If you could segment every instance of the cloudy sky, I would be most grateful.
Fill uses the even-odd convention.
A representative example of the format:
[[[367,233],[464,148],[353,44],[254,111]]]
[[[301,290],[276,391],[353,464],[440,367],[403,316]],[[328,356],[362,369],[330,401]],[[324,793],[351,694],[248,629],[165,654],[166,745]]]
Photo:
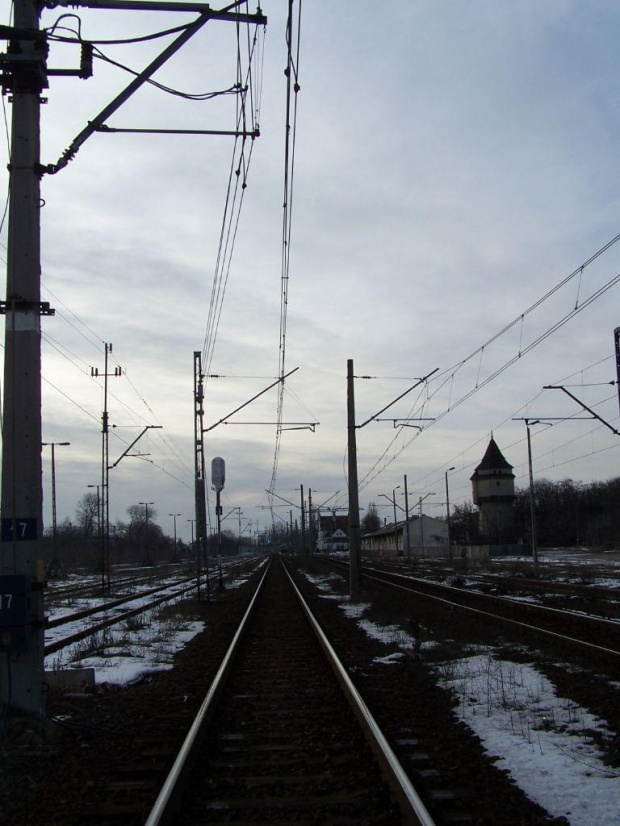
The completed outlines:
[[[406,474],[411,504],[426,496],[425,513],[445,514],[445,471],[450,467],[450,501],[471,499],[470,477],[493,433],[522,486],[527,486],[526,430],[519,417],[574,417],[532,430],[535,476],[587,482],[617,476],[619,438],[601,422],[583,420],[579,406],[559,390],[542,391],[545,385],[564,385],[614,427],[619,427],[613,332],[620,322],[617,310],[620,242],[580,269],[620,231],[618,216],[620,67],[617,56],[620,8],[612,1],[389,0],[385,3],[316,1],[302,6],[287,319],[286,368],[300,368],[286,384],[283,422],[321,422],[314,430],[284,430],[275,490],[282,498],[298,503],[300,485],[313,490],[313,501],[346,506],[346,365],[354,358],[356,381],[357,423],[363,422],[433,370],[434,376],[379,417],[424,419],[424,431],[375,420],[358,431],[360,505],[375,501],[390,520],[393,488],[401,505]],[[59,519],[74,518],[76,501],[100,478],[102,383],[91,378],[91,367],[102,369],[106,341],[124,375],[110,380],[110,458],[115,461],[145,425],[158,425],[135,448],[148,457],[124,459],[110,474],[110,516],[115,521],[135,502],[153,501],[163,528],[171,533],[174,512],[181,537],[189,538],[193,506],[193,355],[205,342],[233,149],[231,137],[116,134],[94,134],[65,169],[43,178],[43,296],[57,311],[43,322],[43,440],[72,442],[56,451]],[[214,424],[270,384],[278,375],[281,288],[286,86],[286,4],[265,0],[261,6],[269,21],[261,45],[260,137],[254,142],[234,248],[226,261],[227,284],[209,366],[205,403],[205,427]],[[276,389],[204,436],[206,456],[226,458],[225,512],[241,506],[246,532],[271,521],[266,492],[273,475]],[[123,69],[96,59],[93,79],[52,78],[43,110],[42,162],[55,163],[77,134],[131,79]],[[155,78],[191,95],[225,89],[236,83],[237,39],[233,23],[212,21]],[[235,99],[189,101],[150,87],[138,93],[109,119],[108,126],[174,129],[235,129]],[[139,36],[192,20],[192,15],[57,9],[43,13],[42,25],[61,33],[80,27],[83,39],[99,41]],[[170,40],[99,47],[106,56],[137,71]],[[78,48],[51,43],[49,67],[76,67]],[[44,518],[51,521],[49,451],[44,452]],[[4,141],[1,187],[6,194],[8,148]],[[291,508],[282,502],[275,518],[288,520]]]

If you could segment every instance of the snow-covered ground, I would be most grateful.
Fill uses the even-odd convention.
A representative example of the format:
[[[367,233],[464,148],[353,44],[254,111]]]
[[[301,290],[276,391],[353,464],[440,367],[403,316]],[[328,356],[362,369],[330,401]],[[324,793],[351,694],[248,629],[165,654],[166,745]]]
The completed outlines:
[[[572,826],[612,826],[620,823],[620,775],[604,764],[601,751],[588,732],[598,732],[605,738],[610,737],[607,724],[567,699],[558,696],[552,683],[532,665],[526,665],[495,657],[492,651],[478,648],[462,658],[443,663],[436,668],[440,683],[461,699],[455,714],[478,736],[490,756],[502,755],[497,761],[500,768],[507,770],[525,794],[555,817],[564,816]],[[399,650],[374,660],[376,667],[396,666],[403,654],[417,647],[420,651],[437,643],[420,643],[397,625],[379,625],[364,618],[371,605],[367,603],[350,603],[347,597],[330,593],[335,574],[322,577],[308,577],[322,592],[324,598],[339,598],[342,611],[369,636]],[[619,691],[620,686],[610,686],[610,690]]]
[[[194,636],[203,630],[205,624],[187,615],[187,610],[181,607],[189,597],[185,595],[101,631],[97,634],[45,658],[45,671],[91,668],[95,670],[95,683],[121,685],[141,679],[151,673],[172,668],[174,657]],[[137,595],[131,602],[107,612],[60,626],[46,631],[46,643],[77,633],[93,623],[112,617],[115,613],[139,607],[152,601],[154,597]],[[69,606],[59,606],[46,612],[51,619],[101,604],[101,596],[87,599],[74,599]],[[232,575],[225,582],[229,591],[242,585],[256,568],[244,574]],[[171,590],[180,588],[171,578]]]
[[[602,760],[601,752],[588,732],[597,731],[609,738],[606,723],[570,701],[557,695],[553,684],[533,666],[496,659],[492,653],[481,652],[443,665],[439,670],[442,684],[452,689],[460,699],[457,714],[478,736],[489,754],[500,755],[497,765],[508,770],[515,781],[531,799],[535,800],[553,816],[565,816],[573,826],[609,826],[620,823],[620,774],[609,769]]]

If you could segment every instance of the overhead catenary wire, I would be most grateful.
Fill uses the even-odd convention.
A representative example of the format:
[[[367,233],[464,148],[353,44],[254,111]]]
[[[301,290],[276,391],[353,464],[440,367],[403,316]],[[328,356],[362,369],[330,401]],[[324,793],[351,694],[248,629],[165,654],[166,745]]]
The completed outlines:
[[[221,225],[203,346],[202,350],[203,366],[206,375],[205,386],[206,390],[215,348],[227,285],[230,274],[234,249],[247,182],[253,147],[253,143],[245,135],[235,137],[228,176],[227,188]],[[237,107],[236,120],[237,131],[243,123],[246,113],[244,101],[249,89],[255,90],[255,83],[250,81],[253,70],[255,56],[258,52],[259,30],[257,26],[251,45],[248,43],[247,67],[242,67],[240,57],[240,35],[238,26],[237,31],[237,81],[241,81],[245,90]],[[260,113],[258,109],[251,111],[252,123],[252,131],[255,131]]]
[[[438,413],[429,424],[409,438],[389,459],[384,458],[401,434],[394,437],[360,482],[360,490],[365,487],[386,469],[428,428],[434,426],[443,418],[470,398],[580,313],[620,281],[620,274],[616,274],[579,304],[571,307],[569,311],[523,348],[520,340],[518,351],[481,381],[477,376],[475,384],[455,401]],[[468,355],[449,368],[443,370],[429,384],[439,382],[427,400],[419,410],[411,409],[408,415],[421,414],[425,407],[443,388],[463,366],[505,335],[526,316],[542,305],[551,297],[578,275],[582,275],[584,270],[617,243],[620,238],[620,232],[599,249],[582,264],[547,292],[526,310]]]
[[[62,357],[66,359],[83,375],[100,386],[100,382],[97,377],[91,375],[88,363],[45,332],[42,337],[45,342],[56,350]],[[125,408],[134,419],[142,423],[150,423],[153,418],[161,424],[152,408],[124,370],[122,374],[139,399],[143,403],[150,415],[150,418],[146,418],[132,408],[129,404],[112,391],[109,392],[110,396]],[[164,436],[158,431],[157,435],[173,458],[184,472],[191,473],[188,462],[170,439]],[[60,392],[82,410],[86,412],[84,408],[73,400],[70,396],[62,391],[55,385],[49,382],[50,386]],[[81,321],[73,312],[69,310],[76,319]],[[80,366],[76,360],[81,361],[84,367]],[[117,359],[113,356],[113,360],[118,364]],[[97,417],[89,414],[93,418],[98,421]]]
[[[463,458],[473,450],[479,450],[486,442],[489,435],[485,434],[437,467],[417,479],[410,480],[413,486],[423,489],[441,482],[443,478],[444,467],[455,464],[459,464],[459,471],[463,472],[474,467],[479,461],[479,456],[469,462],[464,463]],[[546,395],[545,391],[541,389],[530,399],[492,428],[492,432],[496,433],[505,425],[525,412],[542,397]],[[615,356],[608,356],[594,362],[559,379],[555,383],[561,384],[580,374],[596,368],[613,360]],[[578,435],[556,446],[549,451],[538,455],[537,459],[543,458],[548,455],[564,448],[588,436],[602,428],[602,424],[596,427]],[[523,443],[527,440],[523,436],[504,446],[506,451]],[[576,410],[572,415],[566,417],[567,422],[576,419],[583,411]],[[610,396],[594,403],[594,407],[616,397],[616,396]],[[565,422],[559,422],[553,425],[557,428]],[[613,449],[614,445],[608,449]]]
[[[289,0],[286,29],[287,63],[285,71],[286,79],[286,95],[282,229],[281,252],[280,295],[280,323],[278,353],[278,372],[282,380],[278,390],[275,441],[271,478],[269,492],[275,492],[281,447],[285,384],[288,305],[288,296],[290,272],[290,253],[291,249],[295,156],[299,84],[299,69],[301,34],[301,0],[298,3],[297,23],[293,14],[294,0]]]

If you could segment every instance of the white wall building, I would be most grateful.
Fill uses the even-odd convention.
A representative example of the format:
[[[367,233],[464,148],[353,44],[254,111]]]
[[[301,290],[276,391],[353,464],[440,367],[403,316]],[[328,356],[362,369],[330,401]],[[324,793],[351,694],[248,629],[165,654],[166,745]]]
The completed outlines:
[[[409,549],[407,549],[407,537],[406,522],[402,522],[388,525],[378,531],[361,536],[361,549],[363,553],[384,557],[394,557],[399,556],[415,558],[438,557],[448,557],[450,553],[448,541],[448,527],[447,522],[426,515],[410,517],[409,524]]]

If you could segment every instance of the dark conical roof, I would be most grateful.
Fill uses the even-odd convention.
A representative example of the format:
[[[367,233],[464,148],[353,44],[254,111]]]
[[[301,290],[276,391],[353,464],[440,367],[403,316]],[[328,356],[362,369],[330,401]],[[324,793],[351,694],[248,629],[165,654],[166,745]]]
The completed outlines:
[[[487,470],[493,470],[508,469],[512,470],[513,466],[509,464],[501,452],[494,439],[491,438],[481,463],[477,466],[476,471]]]

